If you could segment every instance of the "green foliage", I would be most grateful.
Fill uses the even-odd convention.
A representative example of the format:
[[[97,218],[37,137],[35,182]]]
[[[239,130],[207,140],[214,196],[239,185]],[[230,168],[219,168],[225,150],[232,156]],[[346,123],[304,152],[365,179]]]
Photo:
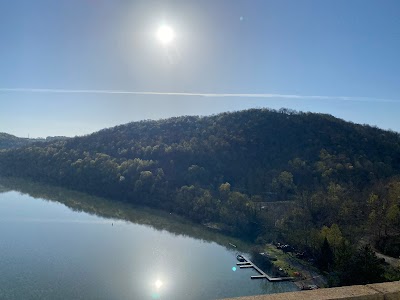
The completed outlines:
[[[400,257],[400,235],[396,235],[398,236],[394,236],[382,237],[376,241],[376,247],[383,253],[390,256],[395,257]]]
[[[328,271],[332,270],[333,266],[334,258],[334,254],[330,245],[326,237],[325,236],[322,246],[321,245],[320,255],[318,259],[318,265],[321,270]]]
[[[293,177],[292,173],[286,171],[282,171],[277,177],[272,180],[272,182],[271,186],[273,191],[275,191],[280,199],[287,199],[289,195],[294,194],[296,187],[293,181]]]
[[[376,282],[380,282],[384,280],[383,276],[384,270],[382,264],[382,260],[378,259],[371,247],[367,245],[362,247],[357,251],[349,268],[350,269],[349,280],[351,280],[350,284],[368,284]]]
[[[336,250],[342,244],[343,238],[341,231],[338,225],[334,223],[330,228],[326,226],[324,226],[321,230],[321,234],[323,238],[327,240],[333,249]]]
[[[0,132],[0,150],[3,149],[9,149],[21,147],[31,144],[35,143],[48,142],[53,142],[59,140],[63,140],[67,139],[67,137],[59,136],[55,137],[39,138],[31,139],[33,138],[21,138],[5,133]]]
[[[385,280],[385,269],[382,260],[378,258],[375,253],[369,245],[365,245],[356,250],[351,244],[344,240],[343,240],[336,252],[334,266],[334,272],[330,273],[331,285],[347,285],[368,284],[376,282],[381,282]],[[396,276],[397,273],[388,268],[390,275],[387,276]]]

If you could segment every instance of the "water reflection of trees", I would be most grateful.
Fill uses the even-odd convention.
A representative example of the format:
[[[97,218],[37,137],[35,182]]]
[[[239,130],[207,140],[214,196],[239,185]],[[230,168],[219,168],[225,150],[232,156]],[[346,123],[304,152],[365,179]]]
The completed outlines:
[[[202,240],[208,242],[214,242],[230,249],[232,249],[229,243],[235,244],[240,250],[247,250],[249,245],[237,239],[223,235],[217,232],[208,229],[203,226],[191,222],[174,214],[145,207],[136,206],[121,202],[111,201],[104,198],[97,197],[75,191],[17,178],[8,178],[2,177],[0,180],[0,193],[14,191],[47,201],[60,203],[77,212],[83,212],[100,217],[110,219],[117,219],[142,225],[149,226],[160,231],[165,230],[175,235],[186,236]]]

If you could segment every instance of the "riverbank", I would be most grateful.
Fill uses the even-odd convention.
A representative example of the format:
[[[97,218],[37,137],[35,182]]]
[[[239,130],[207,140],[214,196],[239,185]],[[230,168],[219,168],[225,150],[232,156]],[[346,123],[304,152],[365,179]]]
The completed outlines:
[[[327,287],[327,279],[322,275],[318,269],[309,262],[298,258],[293,254],[289,252],[284,252],[272,244],[267,244],[263,247],[264,251],[264,255],[272,258],[271,263],[277,268],[283,272],[285,272],[288,276],[296,278],[294,282],[300,289],[315,288],[322,288]]]

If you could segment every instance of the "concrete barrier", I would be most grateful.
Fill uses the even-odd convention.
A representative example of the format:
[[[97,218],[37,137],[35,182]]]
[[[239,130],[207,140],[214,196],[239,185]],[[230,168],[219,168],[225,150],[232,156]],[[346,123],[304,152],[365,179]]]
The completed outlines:
[[[378,291],[379,292],[384,295],[384,299],[387,300],[400,300],[400,280],[396,282],[382,283],[366,285],[368,287]]]
[[[334,300],[338,299],[343,300],[400,300],[400,281],[395,282],[381,283],[376,284],[362,285],[333,288],[329,288],[306,291],[291,292],[287,293],[273,294],[252,296],[235,298],[225,299],[223,300],[298,300]]]

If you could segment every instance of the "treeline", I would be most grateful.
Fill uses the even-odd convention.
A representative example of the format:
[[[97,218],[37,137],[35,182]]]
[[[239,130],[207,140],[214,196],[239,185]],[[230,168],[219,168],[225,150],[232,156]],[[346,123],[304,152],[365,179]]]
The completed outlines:
[[[340,232],[339,240],[354,244],[362,236],[371,236],[376,239],[378,247],[387,254],[399,255],[400,183],[400,137],[398,133],[378,129],[374,127],[346,122],[329,115],[297,112],[285,109],[277,111],[265,109],[254,109],[231,113],[225,113],[208,117],[187,116],[163,120],[135,122],[107,129],[85,136],[50,143],[29,145],[18,149],[0,151],[0,174],[5,175],[26,177],[122,201],[142,204],[175,212],[193,220],[244,238],[260,241],[280,240],[288,242],[319,256],[327,233],[326,228]],[[283,213],[278,215],[271,210],[263,209],[263,203],[272,201],[290,201],[294,204]]]
[[[55,136],[53,137],[49,136],[45,138],[23,138],[17,137],[13,135],[1,132],[0,133],[0,150],[3,149],[9,149],[21,147],[32,144],[38,142],[49,142],[68,139],[66,138],[68,137],[60,136]]]

